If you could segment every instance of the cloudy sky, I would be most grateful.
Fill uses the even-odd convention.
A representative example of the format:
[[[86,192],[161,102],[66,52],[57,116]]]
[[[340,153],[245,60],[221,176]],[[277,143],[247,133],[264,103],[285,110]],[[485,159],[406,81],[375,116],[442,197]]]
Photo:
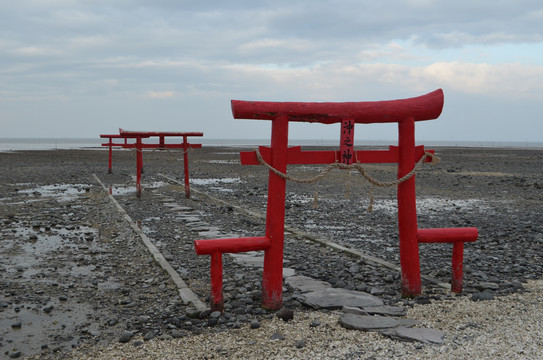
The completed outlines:
[[[397,99],[418,96],[442,87],[445,95],[445,106],[440,119],[416,123],[417,142],[436,140],[466,141],[543,141],[543,2],[539,0],[387,0],[327,0],[311,1],[199,0],[19,0],[0,2],[0,137],[94,137],[106,133],[116,133],[118,129],[164,131],[203,131],[206,138],[269,138],[269,121],[233,120],[229,100],[306,101],[367,101]],[[321,139],[339,139],[338,125],[292,124],[290,138]],[[356,139],[395,139],[397,130],[395,125],[361,125],[356,126]]]

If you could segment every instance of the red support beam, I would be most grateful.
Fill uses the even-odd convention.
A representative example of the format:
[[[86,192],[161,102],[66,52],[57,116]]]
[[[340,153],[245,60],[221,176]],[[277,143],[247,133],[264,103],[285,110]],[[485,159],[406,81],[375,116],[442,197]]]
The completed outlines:
[[[402,294],[407,297],[418,296],[421,292],[420,267],[417,234],[416,194],[415,189],[415,175],[411,178],[399,184],[397,188],[399,238],[400,261],[402,272]],[[412,171],[416,163],[415,154],[415,145],[414,126],[415,122],[414,118],[410,117],[398,123],[399,133],[398,147],[399,149],[398,180]]]
[[[443,91],[439,89],[425,95],[406,99],[384,101],[332,103],[328,102],[319,103],[311,102],[283,102],[247,101],[231,100],[233,118],[241,119],[273,120],[283,115],[287,117],[289,121],[306,122],[316,122],[325,124],[338,123],[349,117],[356,123],[397,123],[403,121],[406,117],[411,117],[416,121],[436,119],[441,113],[443,105]]]
[[[262,304],[264,308],[271,309],[278,309],[282,307],[283,263],[284,231],[286,179],[269,170],[268,193],[268,197],[266,221],[266,238],[270,238],[270,246],[266,251],[264,257],[264,263],[262,287]],[[271,132],[271,166],[283,173],[286,173],[287,167],[288,125],[288,118],[285,116],[281,116],[273,120]]]
[[[184,172],[185,196],[187,199],[190,198],[190,194],[189,173],[188,154],[188,150],[190,147],[187,140],[187,135],[183,136],[183,144]]]
[[[136,152],[137,166],[136,187],[137,197],[140,198],[141,196],[141,178],[143,167],[143,159],[142,152],[143,150],[142,145],[142,141],[141,137],[137,137],[136,140],[136,147],[135,145]]]
[[[136,186],[137,196],[141,197],[141,175],[143,172],[143,160],[142,153],[144,149],[157,149],[161,150],[172,149],[183,149],[185,189],[185,197],[190,198],[189,172],[188,167],[188,149],[193,148],[201,148],[202,144],[189,144],[187,140],[188,136],[203,136],[203,132],[159,132],[137,131],[127,131],[119,128],[119,134],[111,135],[100,135],[101,138],[109,138],[108,144],[102,144],[102,146],[109,146],[109,173],[111,173],[112,155],[112,146],[118,146],[127,149],[136,149],[137,153],[137,175]],[[165,137],[180,137],[183,139],[182,143],[166,143]],[[158,143],[143,143],[142,138],[158,137]],[[122,144],[113,143],[113,138],[120,138],[125,140]],[[135,143],[128,143],[127,139],[136,139]]]
[[[222,312],[224,310],[223,289],[223,280],[222,253],[217,251],[211,254],[211,267],[210,265],[211,273],[210,275],[211,279],[211,292],[210,307],[212,311],[218,311]]]
[[[225,253],[235,253],[253,251],[265,250],[269,248],[270,244],[270,239],[265,237],[245,237],[243,238],[234,238],[212,239],[195,240],[194,243],[195,250],[197,255],[211,255],[216,252]]]
[[[341,156],[341,151],[302,151],[300,146],[294,146],[287,149],[287,164],[330,164],[336,162],[340,162]],[[355,151],[357,159],[359,163],[399,163],[399,151],[397,146],[390,146],[388,150],[361,150]],[[240,154],[240,160],[242,165],[260,165],[255,151],[242,151]],[[271,163],[271,148],[260,146],[259,151],[263,159],[267,164]],[[425,150],[423,146],[415,146],[415,157],[417,161],[423,156],[425,152],[429,152],[434,153],[434,150]],[[432,162],[431,158],[427,158],[424,162]]]
[[[286,174],[288,164],[373,163],[398,163],[398,178],[403,180],[398,186],[398,209],[400,256],[402,275],[402,295],[415,296],[421,293],[419,253],[418,242],[453,242],[453,291],[460,291],[462,284],[462,269],[463,243],[477,239],[477,229],[433,229],[419,230],[417,225],[415,175],[406,180],[401,179],[413,171],[417,162],[429,151],[422,146],[415,146],[415,122],[437,118],[441,113],[443,105],[443,91],[439,89],[426,95],[407,99],[371,102],[326,103],[277,102],[247,101],[231,100],[233,118],[272,120],[271,147],[258,147],[263,161],[280,173]],[[249,251],[255,246],[246,245],[251,241],[261,241],[265,251],[262,287],[262,304],[264,308],[277,309],[282,306],[282,278],[286,179],[270,169],[269,173],[266,233],[264,238],[251,238],[231,239],[217,243],[221,240],[196,240],[195,245],[197,254],[212,254],[212,273],[218,274],[217,253]],[[300,146],[288,148],[288,121],[330,124],[341,122],[340,151],[302,151]],[[355,123],[387,123],[398,122],[399,139],[398,146],[390,146],[388,150],[353,150],[354,128]],[[261,165],[256,151],[240,152],[240,158],[243,165]],[[222,291],[218,302],[218,295],[212,295],[212,306],[220,307]],[[426,157],[426,163],[433,160]]]
[[[463,250],[465,242],[473,242],[477,240],[478,236],[478,230],[474,227],[467,228],[444,228],[422,229],[418,229],[417,235],[419,243],[453,243],[452,266],[452,272],[451,291],[457,293],[461,293],[463,282]]]

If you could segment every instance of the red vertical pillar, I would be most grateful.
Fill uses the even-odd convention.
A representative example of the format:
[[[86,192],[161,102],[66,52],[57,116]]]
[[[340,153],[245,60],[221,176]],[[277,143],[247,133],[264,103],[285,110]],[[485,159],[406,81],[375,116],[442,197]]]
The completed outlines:
[[[108,170],[108,174],[111,174],[112,172],[112,149],[113,145],[112,138],[109,138],[109,159]]]
[[[451,291],[457,293],[462,293],[463,277],[463,250],[464,244],[461,240],[453,243],[452,267],[452,276]]]
[[[419,295],[421,291],[419,253],[417,233],[416,195],[415,188],[415,175],[409,179],[399,184],[397,193],[398,207],[399,238],[400,258],[402,273],[402,295],[409,297]],[[410,117],[399,122],[399,152],[398,179],[409,173],[415,167],[415,133],[414,135],[415,123],[414,118]]]
[[[223,279],[222,254],[218,251],[216,251],[211,254],[211,297],[210,306],[212,311],[223,311],[224,307],[223,292]]]
[[[283,258],[284,236],[285,201],[286,179],[269,170],[268,197],[266,223],[266,237],[270,239],[270,247],[265,251],[264,262],[262,290],[262,307],[269,309],[279,309],[282,305]],[[288,125],[288,118],[284,115],[272,120],[271,151],[271,166],[281,172],[286,173],[287,169]]]
[[[141,197],[141,177],[143,164],[142,153],[142,142],[141,137],[137,137],[136,141],[136,145],[137,169],[136,187],[137,195],[138,198]]]
[[[188,156],[188,153],[189,145],[187,141],[187,136],[183,136],[183,147],[184,155],[183,153],[184,171],[184,176],[185,192],[185,196],[187,199],[190,198],[189,171]]]

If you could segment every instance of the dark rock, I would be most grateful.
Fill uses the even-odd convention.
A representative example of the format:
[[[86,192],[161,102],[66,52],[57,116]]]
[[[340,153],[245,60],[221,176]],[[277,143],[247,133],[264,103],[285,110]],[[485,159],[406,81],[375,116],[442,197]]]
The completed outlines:
[[[490,291],[486,290],[485,291],[473,293],[471,298],[473,301],[477,301],[494,300],[494,293]]]
[[[497,283],[489,282],[481,282],[477,284],[474,287],[482,291],[487,290],[497,290],[499,289],[499,285]]]
[[[12,351],[10,352],[9,353],[9,358],[15,359],[20,357],[22,355],[21,351]]]
[[[276,316],[284,321],[288,321],[293,319],[294,317],[294,311],[290,309],[283,307],[278,311],[276,312]]]
[[[118,341],[122,343],[126,343],[130,341],[134,335],[135,334],[131,331],[127,331],[129,330],[122,332],[121,336]]]
[[[300,340],[297,340],[295,343],[295,347],[298,349],[304,348],[306,345],[306,339],[304,338]]]
[[[143,340],[147,341],[152,339],[156,336],[155,335],[154,331],[149,331],[143,336]]]
[[[171,335],[174,338],[181,338],[186,336],[188,334],[184,331],[176,330],[172,330]]]
[[[284,340],[285,338],[280,333],[276,332],[269,338],[272,340]]]
[[[257,320],[252,320],[250,323],[250,328],[252,329],[256,329],[260,328],[260,322]]]

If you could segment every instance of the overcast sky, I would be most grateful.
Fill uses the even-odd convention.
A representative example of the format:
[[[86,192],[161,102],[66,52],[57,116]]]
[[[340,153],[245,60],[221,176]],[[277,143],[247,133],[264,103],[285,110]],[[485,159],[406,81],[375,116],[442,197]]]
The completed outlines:
[[[417,142],[434,140],[515,141],[543,141],[543,1],[539,0],[363,0],[275,1],[235,0],[226,1],[138,0],[8,0],[0,2],[0,137],[97,137],[101,134],[117,133],[118,129],[158,131],[203,131],[206,138],[269,138],[269,121],[233,120],[229,100],[300,101],[367,101],[396,99],[418,96],[442,87],[445,95],[445,106],[440,119],[416,123]],[[339,125],[292,124],[290,138],[319,139],[339,139]],[[397,131],[396,125],[360,125],[355,130],[355,139],[395,139]]]

